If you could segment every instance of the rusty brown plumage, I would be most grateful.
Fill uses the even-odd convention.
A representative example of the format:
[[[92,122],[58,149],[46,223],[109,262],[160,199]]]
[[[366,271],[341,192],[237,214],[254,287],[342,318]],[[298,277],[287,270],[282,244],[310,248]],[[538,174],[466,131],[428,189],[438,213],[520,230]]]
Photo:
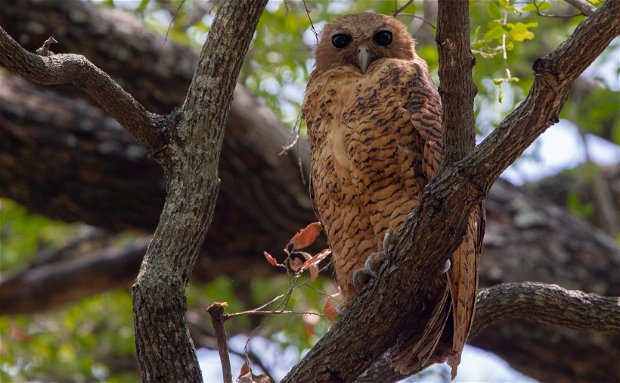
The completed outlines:
[[[398,231],[419,200],[423,188],[439,170],[442,157],[441,102],[435,86],[429,76],[426,63],[415,54],[415,43],[403,24],[391,17],[367,13],[347,15],[325,26],[315,52],[316,64],[307,86],[302,114],[307,124],[312,156],[311,177],[311,192],[316,212],[325,229],[333,255],[337,279],[345,300],[351,300],[357,292],[353,284],[353,273],[362,267],[370,254],[383,251],[383,238],[388,229]],[[473,211],[463,242],[451,257],[452,267],[449,272],[438,276],[425,300],[426,308],[415,321],[420,324],[403,334],[390,352],[394,366],[403,373],[412,371],[429,361],[437,362],[448,360],[455,374],[473,317],[477,281],[477,272],[484,218],[482,208]]]

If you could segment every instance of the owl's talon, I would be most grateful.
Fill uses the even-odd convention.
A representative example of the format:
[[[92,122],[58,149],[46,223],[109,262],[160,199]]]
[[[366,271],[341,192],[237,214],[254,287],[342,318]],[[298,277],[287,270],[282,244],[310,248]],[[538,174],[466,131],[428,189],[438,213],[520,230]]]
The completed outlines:
[[[374,253],[369,256],[364,263],[364,267],[357,270],[353,273],[353,284],[359,292],[371,279],[376,278],[378,270],[384,262],[386,258],[385,252],[381,251],[383,252]]]
[[[440,274],[444,274],[445,273],[450,269],[451,265],[451,260],[448,258],[444,263],[444,264],[440,272]]]
[[[353,281],[353,284],[358,292],[372,279],[376,276],[373,272],[366,268],[360,268],[354,272],[352,277]]]
[[[393,230],[390,228],[389,227],[386,231],[383,241],[383,249],[386,254],[389,254],[390,246],[393,234],[394,234]]]

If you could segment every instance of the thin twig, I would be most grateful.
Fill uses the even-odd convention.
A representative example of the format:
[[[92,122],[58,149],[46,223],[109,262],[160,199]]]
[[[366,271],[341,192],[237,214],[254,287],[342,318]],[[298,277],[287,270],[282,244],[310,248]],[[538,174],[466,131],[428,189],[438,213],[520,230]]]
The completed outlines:
[[[404,5],[394,11],[393,14],[394,17],[398,15],[408,6],[412,3],[413,3],[413,0],[408,0]]]
[[[185,0],[181,0],[181,1],[175,12],[172,15],[170,22],[166,31],[165,38],[164,42],[167,42],[169,33],[172,28],[172,24],[173,25],[180,10],[183,6],[185,2]]]
[[[227,342],[227,339],[224,327],[224,308],[229,305],[225,302],[214,302],[207,310],[211,316],[214,329],[218,345],[224,383],[232,383],[232,373]]]
[[[542,17],[557,18],[571,18],[583,15],[581,14],[566,15],[546,14],[542,13],[539,6],[538,1],[539,0],[534,0],[533,3],[536,9],[536,13],[537,15]]]
[[[311,26],[311,30],[312,30],[315,36],[317,42],[318,44],[319,36],[316,30],[310,15],[311,10],[308,7],[305,0],[303,0],[304,7],[309,21]]]
[[[431,22],[425,18],[423,17],[412,14],[406,13],[402,13],[399,15],[404,16],[408,16],[412,18],[420,20],[424,23],[430,26],[433,30],[434,31],[436,31],[437,27]]]
[[[278,315],[285,314],[306,315],[306,314],[311,315],[324,316],[324,314],[309,311],[305,311],[301,312],[288,310],[250,310],[246,311],[228,314],[224,314],[224,321],[238,316],[247,315]]]

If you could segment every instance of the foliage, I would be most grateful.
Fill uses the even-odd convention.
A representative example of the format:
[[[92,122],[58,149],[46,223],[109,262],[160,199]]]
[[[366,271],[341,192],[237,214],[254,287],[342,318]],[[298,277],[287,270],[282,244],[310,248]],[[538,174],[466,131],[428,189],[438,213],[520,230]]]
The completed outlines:
[[[5,272],[16,267],[33,261],[36,255],[62,244],[66,238],[77,234],[80,225],[66,224],[43,217],[39,215],[29,213],[25,208],[6,198],[0,198],[0,271]]]
[[[3,340],[0,352],[2,362],[0,366],[0,380],[5,381],[59,380],[63,381],[84,382],[97,381],[118,382],[136,379],[133,363],[134,346],[131,307],[131,300],[127,291],[113,291],[88,299],[54,313],[40,314],[33,316],[0,317],[0,330]]]

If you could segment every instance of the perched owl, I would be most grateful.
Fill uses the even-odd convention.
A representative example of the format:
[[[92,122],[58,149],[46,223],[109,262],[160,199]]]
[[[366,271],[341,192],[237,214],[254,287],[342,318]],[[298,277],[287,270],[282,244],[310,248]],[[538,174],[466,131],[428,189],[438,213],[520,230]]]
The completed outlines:
[[[417,205],[424,187],[439,170],[442,159],[441,101],[435,86],[428,74],[427,64],[415,53],[415,42],[402,23],[391,17],[369,13],[359,13],[345,16],[325,26],[315,51],[316,64],[308,82],[302,112],[307,125],[312,158],[311,173],[311,194],[316,212],[325,229],[333,254],[336,276],[345,300],[349,302],[357,293],[353,273],[364,269],[367,258],[372,254],[382,254],[386,232],[398,232],[410,212]],[[482,206],[472,211],[464,241],[451,257],[451,268],[437,277],[425,301],[425,307],[417,318],[411,318],[412,330],[402,334],[390,352],[393,365],[401,374],[416,371],[429,362],[449,361],[454,377],[472,321],[478,280],[477,273],[484,219]]]

